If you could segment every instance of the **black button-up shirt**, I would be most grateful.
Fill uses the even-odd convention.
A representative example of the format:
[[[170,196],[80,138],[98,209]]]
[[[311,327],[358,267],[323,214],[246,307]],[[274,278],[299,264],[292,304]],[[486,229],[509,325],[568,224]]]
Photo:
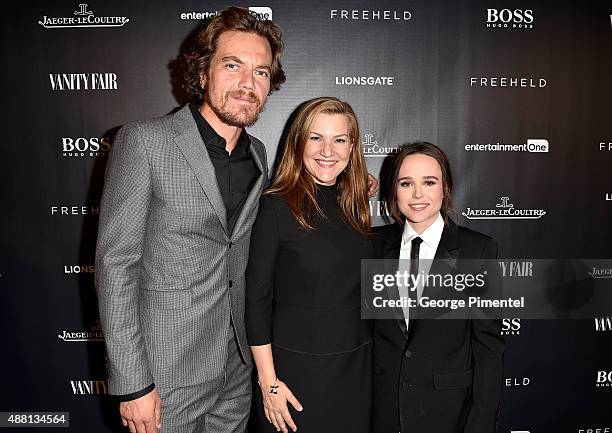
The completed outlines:
[[[231,234],[249,194],[253,186],[261,172],[255,163],[250,151],[250,139],[244,129],[243,129],[231,154],[226,151],[226,141],[210,125],[199,112],[200,102],[191,102],[189,106],[193,115],[209,156],[214,167],[218,186],[226,209],[228,234]]]

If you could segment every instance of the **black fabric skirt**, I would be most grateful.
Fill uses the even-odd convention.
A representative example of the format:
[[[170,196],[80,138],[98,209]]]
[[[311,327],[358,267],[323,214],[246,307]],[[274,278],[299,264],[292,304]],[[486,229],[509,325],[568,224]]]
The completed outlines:
[[[303,412],[297,412],[289,403],[289,409],[299,433],[370,433],[371,383],[371,354],[372,344],[368,343],[351,352],[329,355],[315,355],[300,353],[273,346],[273,354],[276,373],[279,379],[285,382],[303,406]],[[264,433],[276,433],[274,426],[268,422],[263,411],[263,403],[261,391],[258,387],[255,391],[255,399],[259,432]]]

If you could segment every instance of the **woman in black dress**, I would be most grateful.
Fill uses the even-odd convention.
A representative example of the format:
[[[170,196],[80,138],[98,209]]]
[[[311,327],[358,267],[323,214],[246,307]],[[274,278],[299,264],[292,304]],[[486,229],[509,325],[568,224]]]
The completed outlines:
[[[367,192],[368,179],[356,116],[349,105],[334,98],[326,97],[307,101],[299,111],[289,133],[276,178],[260,202],[259,212],[252,232],[249,263],[247,268],[246,321],[247,332],[257,370],[260,392],[255,393],[258,423],[262,432],[297,430],[306,433],[368,432],[370,423],[371,381],[371,323],[360,318],[360,260],[373,257],[373,249],[369,240],[370,220]]]

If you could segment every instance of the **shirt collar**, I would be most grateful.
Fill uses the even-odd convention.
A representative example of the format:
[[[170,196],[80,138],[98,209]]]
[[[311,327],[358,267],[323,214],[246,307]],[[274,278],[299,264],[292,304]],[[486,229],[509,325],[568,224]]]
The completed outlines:
[[[444,221],[439,211],[437,216],[433,223],[420,235],[407,223],[404,224],[404,229],[402,235],[402,246],[410,243],[415,237],[420,237],[426,245],[430,247],[438,244],[441,238],[444,227]]]
[[[214,146],[219,147],[225,150],[226,143],[225,139],[218,134],[200,113],[199,108],[201,105],[201,101],[194,101],[189,104],[189,106],[201,136],[206,146]],[[237,142],[236,147],[233,152],[237,151],[241,154],[246,151],[250,145],[250,140],[246,131],[243,127]]]

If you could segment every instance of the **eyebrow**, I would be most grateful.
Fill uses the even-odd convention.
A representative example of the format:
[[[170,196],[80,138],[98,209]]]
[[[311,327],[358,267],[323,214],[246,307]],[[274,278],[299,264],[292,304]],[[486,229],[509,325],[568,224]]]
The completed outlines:
[[[235,56],[223,56],[220,61],[223,62],[227,62],[229,61],[234,62],[240,64],[245,64],[242,60]],[[260,65],[255,69],[262,69],[271,70],[270,66],[266,65]]]
[[[349,134],[345,133],[342,134],[340,134],[333,137],[336,138],[340,137],[345,136],[349,137]],[[309,131],[309,133],[314,134],[321,136],[323,136],[323,134],[313,131]]]
[[[435,176],[424,176],[423,179],[428,180],[439,180],[439,178]],[[405,176],[403,177],[398,179],[398,182],[404,180],[412,180],[412,177],[410,176]]]

